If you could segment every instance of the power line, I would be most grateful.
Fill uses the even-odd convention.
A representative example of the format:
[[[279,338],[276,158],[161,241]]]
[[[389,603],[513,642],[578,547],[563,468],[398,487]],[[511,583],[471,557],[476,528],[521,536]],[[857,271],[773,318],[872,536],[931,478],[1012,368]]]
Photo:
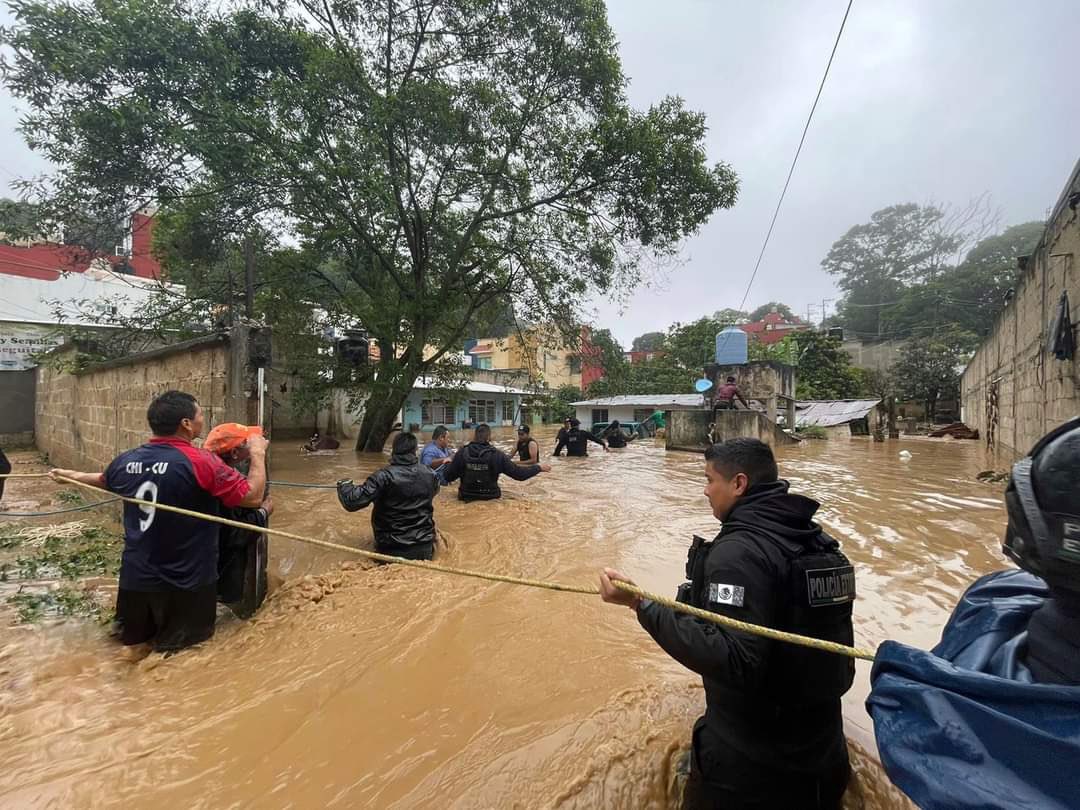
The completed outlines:
[[[792,177],[795,173],[795,167],[799,160],[799,156],[802,152],[802,144],[806,143],[807,134],[810,130],[810,123],[813,119],[814,110],[818,109],[818,103],[825,88],[825,81],[828,77],[829,68],[833,68],[833,59],[840,44],[840,38],[843,34],[843,27],[847,24],[853,0],[848,0],[848,6],[840,22],[840,29],[836,33],[836,40],[833,44],[833,51],[828,56],[828,62],[825,66],[825,71],[818,86],[818,95],[814,96],[806,126],[802,127],[802,135],[799,139],[799,145],[795,152],[795,157],[792,161],[792,166],[787,172],[787,178],[784,182],[784,189],[780,193],[780,198],[777,202],[777,209],[772,214],[772,220],[769,224],[769,229],[765,235],[765,242],[761,244],[761,251],[757,256],[757,261],[742,299],[739,304],[739,310],[743,308],[757,277],[757,272],[761,265],[761,259],[765,259],[765,252],[780,213],[780,206],[784,204],[784,198],[787,193],[787,188],[792,182]]]

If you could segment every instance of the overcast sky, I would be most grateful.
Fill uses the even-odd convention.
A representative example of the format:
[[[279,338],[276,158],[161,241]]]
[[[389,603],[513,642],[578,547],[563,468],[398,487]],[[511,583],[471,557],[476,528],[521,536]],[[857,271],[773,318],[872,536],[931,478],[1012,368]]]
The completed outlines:
[[[809,303],[819,319],[822,298],[837,298],[833,280],[820,269],[820,262],[835,239],[876,210],[895,203],[935,201],[960,205],[986,192],[1002,212],[1002,226],[1045,217],[1080,155],[1080,93],[1077,89],[1080,5],[1074,0],[856,0],[772,239],[746,307],[781,299],[805,316]],[[714,0],[609,0],[609,17],[617,35],[633,105],[643,108],[668,94],[678,94],[707,115],[709,159],[730,162],[742,180],[735,208],[718,212],[685,247],[683,264],[669,273],[663,283],[639,290],[624,311],[606,301],[597,302],[597,321],[628,346],[634,336],[740,303],[846,6],[846,0],[773,0],[769,2]],[[14,131],[17,115],[6,92],[0,100],[0,184],[45,168]]]

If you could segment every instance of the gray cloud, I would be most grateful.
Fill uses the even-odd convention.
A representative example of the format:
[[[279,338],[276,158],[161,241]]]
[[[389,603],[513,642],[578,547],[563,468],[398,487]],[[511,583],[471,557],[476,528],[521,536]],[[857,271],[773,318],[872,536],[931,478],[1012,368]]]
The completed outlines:
[[[987,192],[1001,209],[1003,225],[1042,217],[1056,198],[1080,152],[1080,96],[1074,85],[1080,17],[1074,0],[1017,3],[1013,0],[856,0],[834,66],[748,305],[781,299],[805,314],[807,304],[836,297],[835,286],[818,265],[833,241],[878,208],[904,201],[962,203]],[[841,0],[741,3],[712,0],[610,0],[609,17],[621,43],[621,55],[635,106],[644,107],[667,94],[678,94],[709,117],[709,156],[732,163],[743,183],[736,208],[718,213],[685,247],[684,262],[659,285],[638,291],[623,312],[607,300],[596,302],[597,318],[626,344],[637,334],[739,304],[775,205],[846,4]],[[0,108],[0,184],[47,168],[14,133],[18,113],[6,92]]]

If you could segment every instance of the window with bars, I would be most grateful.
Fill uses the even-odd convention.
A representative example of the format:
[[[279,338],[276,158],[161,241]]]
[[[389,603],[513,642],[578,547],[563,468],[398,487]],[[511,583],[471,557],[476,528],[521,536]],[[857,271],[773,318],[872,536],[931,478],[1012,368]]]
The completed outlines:
[[[603,422],[608,422],[608,409],[592,409],[592,423],[595,424]]]
[[[475,424],[481,423],[496,424],[496,400],[474,399],[476,400],[469,400],[469,420]]]
[[[427,425],[447,425],[455,423],[454,409],[444,400],[440,399],[423,399],[421,405],[421,423]]]

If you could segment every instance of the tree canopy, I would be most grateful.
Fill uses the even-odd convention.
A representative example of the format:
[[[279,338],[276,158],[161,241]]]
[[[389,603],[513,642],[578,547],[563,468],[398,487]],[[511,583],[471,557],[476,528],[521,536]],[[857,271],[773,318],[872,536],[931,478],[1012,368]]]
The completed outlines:
[[[666,333],[657,331],[655,332],[648,332],[634,338],[632,342],[632,350],[646,352],[662,350],[665,346],[666,340]]]
[[[760,306],[751,312],[747,317],[750,322],[756,322],[761,320],[768,314],[775,311],[788,322],[794,322],[798,320],[797,316],[789,306],[781,302],[772,301]]]
[[[29,107],[20,129],[31,146],[60,168],[37,192],[52,215],[125,201],[134,209],[152,201],[168,209],[184,209],[195,199],[222,238],[259,230],[280,233],[301,247],[283,295],[324,305],[363,324],[382,346],[377,375],[365,380],[368,397],[359,445],[379,450],[413,382],[458,348],[480,316],[506,302],[547,312],[570,333],[588,294],[633,287],[642,255],[668,256],[716,210],[734,204],[738,180],[730,167],[705,158],[705,118],[671,96],[642,112],[629,107],[615,41],[602,4],[589,0],[499,2],[492,0],[324,3],[312,0],[208,8],[185,0],[126,0],[96,5],[14,0],[15,25],[3,35],[9,49],[5,85]]]

